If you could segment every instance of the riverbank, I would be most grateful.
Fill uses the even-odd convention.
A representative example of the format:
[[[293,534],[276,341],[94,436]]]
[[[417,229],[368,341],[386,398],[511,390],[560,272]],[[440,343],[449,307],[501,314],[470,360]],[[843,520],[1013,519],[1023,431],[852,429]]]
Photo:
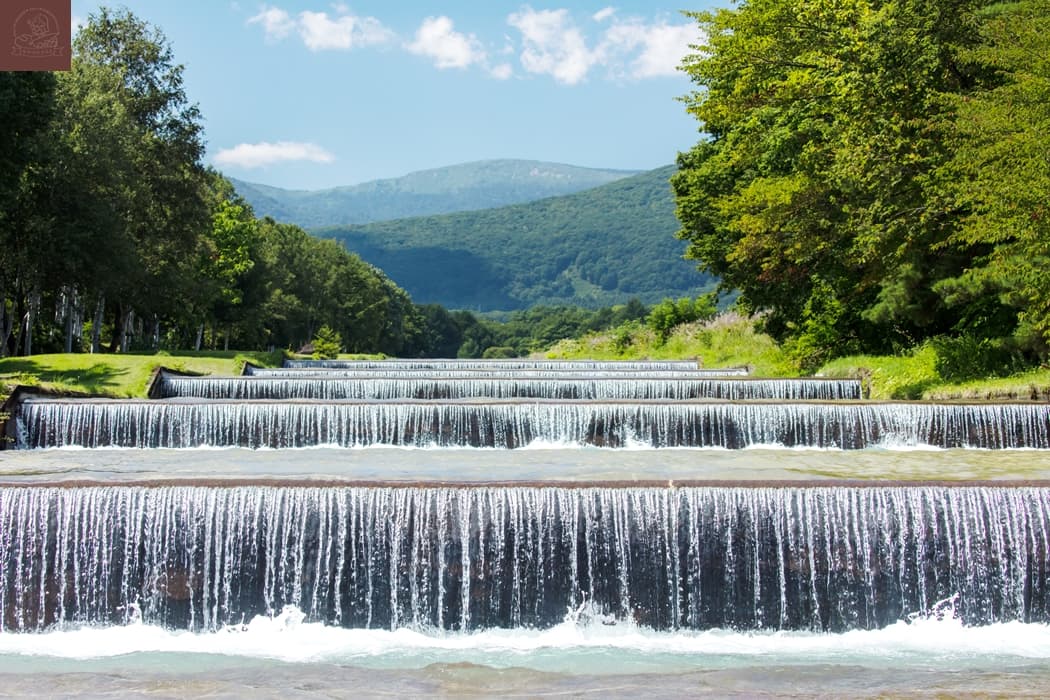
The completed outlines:
[[[266,367],[279,365],[283,358],[283,353],[219,351],[186,352],[175,355],[164,353],[134,354],[48,354],[0,359],[0,402],[8,396],[16,385],[35,386],[60,393],[89,394],[118,398],[146,396],[150,379],[157,368],[162,366],[174,370],[191,374],[240,374],[246,361]]]
[[[709,322],[684,324],[675,329],[663,344],[653,331],[641,325],[627,326],[557,343],[543,355],[553,359],[641,360],[646,359],[696,359],[702,367],[712,368],[748,366],[753,376],[768,377],[798,376],[798,372],[791,360],[772,338],[755,330],[752,320],[727,312]],[[867,395],[873,400],[988,401],[1050,401],[1050,368],[1035,368],[1004,377],[990,377],[958,382],[947,381],[937,372],[937,352],[933,345],[927,344],[898,356],[849,356],[831,361],[815,372],[815,376],[834,378],[860,378],[864,383]]]

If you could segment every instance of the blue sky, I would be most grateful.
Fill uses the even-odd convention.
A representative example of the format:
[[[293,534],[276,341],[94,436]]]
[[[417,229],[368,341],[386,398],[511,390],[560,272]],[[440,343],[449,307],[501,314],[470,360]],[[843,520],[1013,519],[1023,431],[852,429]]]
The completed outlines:
[[[698,38],[697,26],[671,5],[639,1],[530,3],[448,1],[438,4],[415,0],[340,2],[279,0],[269,3],[192,0],[126,0],[122,5],[163,30],[184,68],[187,93],[204,114],[208,149],[206,160],[230,176],[286,188],[309,189],[346,185],[436,167],[492,158],[524,158],[603,168],[648,169],[667,164],[698,139],[697,125],[676,99],[690,90],[689,80],[674,67]],[[99,3],[73,0],[74,23],[87,17]],[[704,9],[706,1],[687,9]]]

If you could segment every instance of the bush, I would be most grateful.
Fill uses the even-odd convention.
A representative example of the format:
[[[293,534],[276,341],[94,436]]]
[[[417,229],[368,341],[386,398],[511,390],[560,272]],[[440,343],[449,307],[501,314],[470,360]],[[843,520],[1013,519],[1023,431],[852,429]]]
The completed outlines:
[[[503,359],[514,358],[518,356],[518,353],[512,347],[502,346],[493,346],[486,348],[482,354],[482,359]]]
[[[647,319],[648,326],[657,333],[660,342],[664,343],[675,327],[687,323],[700,320],[706,321],[714,317],[717,311],[714,292],[695,298],[683,297],[676,300],[666,298],[651,309]]]
[[[986,338],[978,338],[971,335],[964,335],[956,337],[939,337],[932,341],[936,354],[935,369],[943,380],[951,382],[961,382],[980,378],[1006,376],[1018,368],[1019,363],[1003,341]]]
[[[337,357],[340,351],[342,341],[339,333],[335,331],[327,325],[323,325],[317,332],[312,341],[313,349],[312,359],[333,359]]]

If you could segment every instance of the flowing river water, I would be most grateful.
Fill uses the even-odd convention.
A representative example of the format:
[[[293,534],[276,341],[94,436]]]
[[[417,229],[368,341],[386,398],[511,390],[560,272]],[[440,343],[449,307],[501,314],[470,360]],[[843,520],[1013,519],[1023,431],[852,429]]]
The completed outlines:
[[[801,444],[761,442],[768,434],[748,427],[746,446],[664,445],[645,421],[594,428],[595,399],[557,400],[550,416],[508,445],[477,439],[476,425],[457,438],[431,418],[426,440],[324,441],[291,449],[265,436],[319,428],[317,415],[344,425],[347,401],[307,398],[307,418],[275,420],[253,400],[175,398],[118,404],[123,415],[175,406],[167,416],[253,412],[261,447],[248,448],[196,426],[178,446],[94,446],[103,432],[140,445],[125,420],[101,423],[93,403],[37,399],[23,403],[22,448],[37,444],[33,435],[79,436],[48,447],[0,451],[0,696],[294,697],[483,696],[941,697],[945,696],[1044,697],[1050,691],[1050,452],[1039,442],[1049,427],[1044,404],[977,407],[870,404],[848,397],[829,404],[836,419],[861,413],[849,447],[820,437],[844,433],[801,426],[797,403],[786,403]],[[411,399],[394,415],[387,400],[363,402],[381,421],[423,405],[456,406],[455,399]],[[760,398],[757,404],[698,402],[720,407],[719,422],[738,414],[777,416]],[[551,399],[536,397],[508,402],[512,424]],[[631,372],[630,367],[573,366],[562,372]],[[918,429],[915,421],[938,411],[955,419]],[[669,405],[694,423],[697,410],[686,400]],[[689,367],[657,366],[635,372],[689,373]],[[333,366],[328,372],[391,371]],[[509,369],[557,372],[557,367]]]

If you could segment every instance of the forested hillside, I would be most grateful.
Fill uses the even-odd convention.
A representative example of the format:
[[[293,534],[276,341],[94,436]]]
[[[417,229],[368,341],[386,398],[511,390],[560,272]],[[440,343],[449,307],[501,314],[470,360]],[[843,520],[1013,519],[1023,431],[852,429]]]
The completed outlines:
[[[685,245],[673,237],[678,227],[669,182],[675,168],[668,166],[573,195],[481,211],[389,221],[360,226],[314,230],[317,236],[336,239],[367,261],[381,268],[420,303],[438,303],[448,307],[478,310],[510,310],[537,304],[575,304],[592,307],[622,303],[635,296],[648,304],[670,296],[695,296],[715,285],[711,277],[697,272],[695,265],[682,259]]]
[[[315,191],[290,190],[233,180],[236,189],[252,206],[258,214],[306,227],[354,224],[496,207],[582,191],[635,174],[631,171],[597,169],[537,161],[504,159],[474,162],[416,172],[397,178],[378,180],[355,185]]]

